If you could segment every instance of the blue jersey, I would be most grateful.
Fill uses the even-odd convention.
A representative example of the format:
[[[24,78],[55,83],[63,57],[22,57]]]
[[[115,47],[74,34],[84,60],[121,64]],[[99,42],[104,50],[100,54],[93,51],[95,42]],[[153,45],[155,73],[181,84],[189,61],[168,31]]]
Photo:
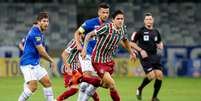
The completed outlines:
[[[104,23],[100,21],[99,18],[100,17],[95,17],[97,18],[94,18],[87,20],[83,23],[79,29],[80,32],[84,34],[85,37],[89,32],[90,32],[99,27],[100,27],[101,23],[102,24]],[[90,38],[87,48],[87,54],[91,55],[94,48],[96,44],[96,40],[97,39],[93,38],[91,40]]]
[[[44,40],[44,36],[41,32],[38,27],[34,26],[36,27],[32,27],[30,31],[28,33],[26,37],[24,47],[24,51],[20,61],[20,65],[34,65],[34,66],[39,64],[40,60],[40,55],[37,50],[36,47],[36,46],[41,45],[42,45]]]

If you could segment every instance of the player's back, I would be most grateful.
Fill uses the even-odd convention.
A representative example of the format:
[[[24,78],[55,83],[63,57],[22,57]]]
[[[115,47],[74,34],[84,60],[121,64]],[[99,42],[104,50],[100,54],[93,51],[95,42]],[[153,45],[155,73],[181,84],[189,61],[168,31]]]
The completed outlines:
[[[43,41],[43,36],[40,31],[38,27],[32,27],[28,33],[26,37],[24,47],[24,51],[20,61],[20,65],[38,65],[40,61],[40,56],[36,48],[36,46],[41,44]]]

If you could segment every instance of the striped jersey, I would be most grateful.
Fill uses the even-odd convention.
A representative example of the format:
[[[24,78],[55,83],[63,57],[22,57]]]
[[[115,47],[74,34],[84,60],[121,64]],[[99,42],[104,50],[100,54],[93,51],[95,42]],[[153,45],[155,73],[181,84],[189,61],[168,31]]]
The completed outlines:
[[[117,31],[114,26],[113,23],[109,23],[104,25],[103,25],[95,30],[95,31],[97,38],[97,42],[95,47],[93,51],[92,57],[92,61],[96,63],[107,63],[112,61],[112,55],[116,48],[117,48],[118,44],[120,41],[121,40],[127,40],[126,33],[125,34],[126,28],[124,27],[120,27],[122,28]]]
[[[70,64],[70,68],[73,70],[77,70],[79,67],[80,69],[80,65],[78,56],[79,52],[76,48],[76,43],[74,39],[72,39],[68,44],[66,49],[64,50],[69,54],[67,58],[68,58],[66,62],[69,64]]]
[[[102,24],[110,22],[108,21],[103,22],[98,18],[100,17],[96,17],[94,18],[86,20],[80,27],[79,30],[82,34],[83,32],[83,36],[85,36],[90,32],[101,26]],[[95,38],[91,38],[88,44],[87,49],[87,54],[91,56],[91,55],[96,43],[96,38],[94,37]]]

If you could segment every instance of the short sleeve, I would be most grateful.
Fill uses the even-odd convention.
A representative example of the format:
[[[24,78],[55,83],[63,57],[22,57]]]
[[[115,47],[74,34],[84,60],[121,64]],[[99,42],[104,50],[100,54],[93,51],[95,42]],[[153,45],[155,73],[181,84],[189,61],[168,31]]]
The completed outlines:
[[[158,30],[156,31],[157,33],[157,39],[156,43],[160,43],[162,40],[161,41],[161,36]]]
[[[123,37],[122,35],[122,40],[128,40],[127,31],[126,26],[124,26],[122,27],[122,31]]]
[[[42,45],[43,41],[42,36],[40,35],[33,35],[31,38],[35,46],[37,46]]]
[[[108,24],[103,24],[103,25],[95,29],[96,36],[97,35],[99,36],[105,34],[108,32],[109,28]]]
[[[131,36],[131,41],[136,43],[139,38],[139,33],[141,32],[137,31],[139,32],[133,32]]]
[[[65,51],[68,53],[70,53],[75,46],[76,43],[75,43],[74,39],[70,41],[67,45]]]

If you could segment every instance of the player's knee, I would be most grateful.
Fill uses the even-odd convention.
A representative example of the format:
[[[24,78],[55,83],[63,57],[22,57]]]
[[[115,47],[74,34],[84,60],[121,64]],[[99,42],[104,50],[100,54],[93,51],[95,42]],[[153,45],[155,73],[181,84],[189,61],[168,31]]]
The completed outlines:
[[[37,89],[37,83],[35,82],[30,81],[32,82],[28,82],[28,88],[33,92],[35,92]]]
[[[158,73],[157,75],[157,79],[162,80],[163,78],[163,74],[162,73]]]
[[[113,80],[111,83],[110,81],[109,88],[115,88],[115,82]]]
[[[85,82],[82,82],[80,86],[80,91],[84,92],[86,88],[87,88],[89,84]]]
[[[155,74],[156,74],[156,79],[162,80],[163,79],[163,75],[162,71],[157,70]]]
[[[151,72],[147,74],[147,78],[150,80],[156,79],[154,78],[156,77],[155,74],[153,72]]]
[[[37,85],[30,85],[29,88],[32,92],[35,92],[37,89]]]
[[[44,85],[42,86],[47,87],[51,87],[51,83],[50,80],[48,80],[42,84]]]

